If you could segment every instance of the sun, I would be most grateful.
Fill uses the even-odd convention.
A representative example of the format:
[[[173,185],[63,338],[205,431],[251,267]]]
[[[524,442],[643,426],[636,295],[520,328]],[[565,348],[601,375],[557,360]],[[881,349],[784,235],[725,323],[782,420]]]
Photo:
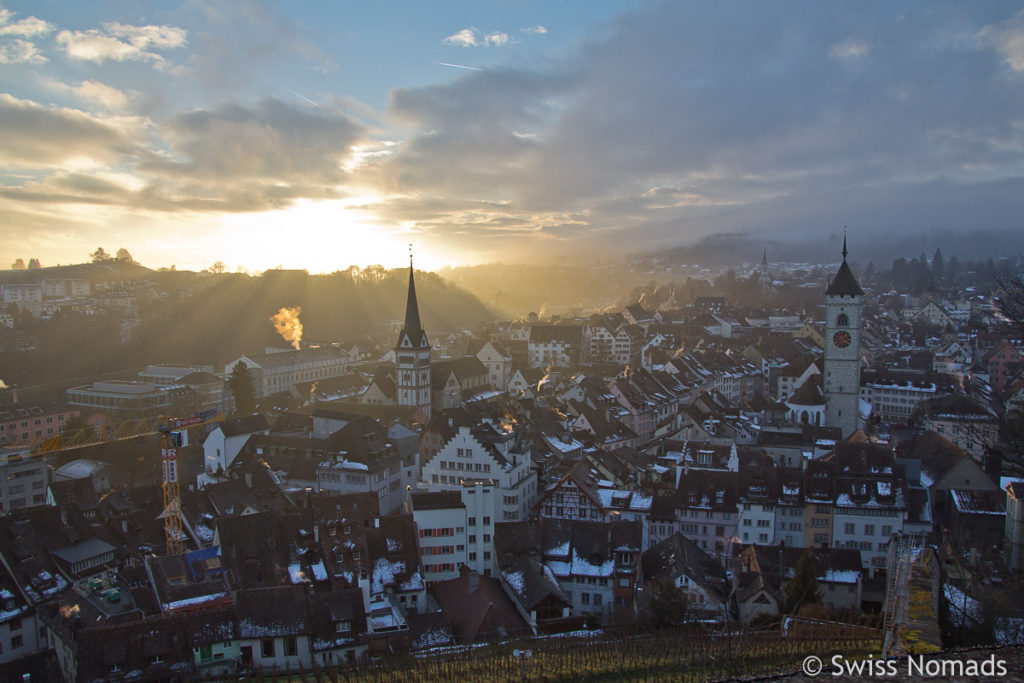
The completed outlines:
[[[413,245],[416,268],[424,270],[435,270],[453,262],[451,258],[438,258],[443,250],[421,242],[410,226],[389,227],[378,222],[367,207],[372,205],[376,197],[353,197],[340,200],[299,200],[289,208],[275,211],[226,216],[222,218],[219,232],[223,241],[227,242],[223,262],[240,265],[251,271],[260,271],[278,267],[304,269],[312,273],[328,273],[345,269],[353,265],[361,267],[376,264],[389,268],[408,266],[409,243]]]

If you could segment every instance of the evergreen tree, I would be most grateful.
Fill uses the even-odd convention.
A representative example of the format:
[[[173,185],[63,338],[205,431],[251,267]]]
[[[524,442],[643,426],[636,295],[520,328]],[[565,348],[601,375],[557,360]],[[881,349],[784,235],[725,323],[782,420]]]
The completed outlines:
[[[687,621],[688,601],[684,592],[672,581],[665,576],[652,583],[651,608],[653,625],[657,628],[680,625]]]
[[[236,405],[236,414],[245,415],[251,414],[256,404],[254,380],[248,366],[243,362],[239,362],[234,366],[228,380],[228,385],[234,397]]]
[[[941,251],[938,247],[933,255],[931,267],[933,276],[936,282],[943,280],[945,273],[945,266],[943,257]]]
[[[794,569],[794,578],[785,586],[786,600],[782,612],[789,614],[797,614],[803,606],[821,602],[823,595],[817,579],[818,567],[809,549],[804,549]]]
[[[41,269],[41,264],[38,258],[30,258],[28,265],[28,269],[32,270],[33,269]]]

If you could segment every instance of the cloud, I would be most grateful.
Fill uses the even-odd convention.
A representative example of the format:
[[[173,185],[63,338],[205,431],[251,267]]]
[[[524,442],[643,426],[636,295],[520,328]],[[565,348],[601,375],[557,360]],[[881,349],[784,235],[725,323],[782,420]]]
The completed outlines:
[[[46,35],[54,30],[54,26],[45,21],[32,16],[16,21],[11,21],[16,14],[10,10],[0,9],[0,36],[17,36],[23,38],[36,37]]]
[[[0,42],[0,64],[42,64],[48,61],[46,57],[41,54],[35,44],[29,41],[18,38],[13,39]]]
[[[507,33],[496,31],[484,35],[475,28],[465,28],[443,39],[444,44],[462,47],[477,47],[500,46],[506,44],[509,40]]]
[[[994,25],[985,26],[977,32],[976,37],[980,45],[994,48],[1001,55],[1014,71],[1024,71],[1024,9],[1013,17]]]
[[[7,94],[0,94],[0,137],[6,141],[0,148],[0,165],[28,168],[46,168],[74,163],[119,163],[124,157],[139,153],[142,121],[130,118],[100,118],[75,109],[43,106],[35,102],[17,98]]]
[[[520,31],[527,34],[534,35],[542,35],[548,33],[548,29],[543,26],[539,24],[531,27],[521,28]]]
[[[476,29],[468,28],[460,30],[456,33],[444,38],[442,42],[449,45],[454,45],[464,47],[471,47],[479,45]]]
[[[102,63],[106,61],[149,61],[161,67],[166,65],[166,59],[155,51],[183,47],[187,42],[187,31],[174,26],[158,25],[135,26],[116,22],[103,23],[103,30],[91,29],[84,31],[61,30],[56,37],[57,44],[61,46],[69,57],[76,60]]]
[[[74,86],[57,81],[51,81],[51,86],[56,90],[73,94],[77,98],[82,101],[98,105],[104,109],[111,111],[117,111],[126,109],[132,99],[137,94],[133,92],[129,94],[111,86],[94,80],[86,80]]]
[[[841,43],[833,45],[829,50],[829,56],[833,58],[844,59],[854,59],[866,56],[870,49],[866,43],[849,38]]]
[[[815,16],[761,5],[742,5],[745,19],[741,26],[722,8],[699,3],[667,3],[640,9],[611,23],[602,35],[582,44],[574,54],[527,68],[489,68],[448,84],[393,90],[388,111],[411,132],[388,157],[372,161],[364,176],[390,195],[386,215],[469,241],[475,228],[486,234],[497,223],[525,237],[539,231],[561,240],[555,216],[572,216],[570,234],[590,234],[595,243],[631,245],[649,238],[674,243],[715,230],[814,230],[838,208],[880,222],[868,207],[885,204],[910,224],[934,219],[935,213],[922,210],[930,193],[952,186],[1000,191],[1002,180],[1019,177],[1024,131],[1017,114],[1024,106],[1024,90],[1001,80],[992,53],[963,40],[979,31],[978,39],[1014,65],[1022,14],[1001,18],[1006,6],[940,5],[900,17],[893,7],[826,8]],[[479,46],[484,38],[475,28],[450,36],[452,45]],[[1009,214],[985,220],[1017,220]],[[907,196],[905,214],[897,206]],[[470,207],[488,205],[484,214]]]

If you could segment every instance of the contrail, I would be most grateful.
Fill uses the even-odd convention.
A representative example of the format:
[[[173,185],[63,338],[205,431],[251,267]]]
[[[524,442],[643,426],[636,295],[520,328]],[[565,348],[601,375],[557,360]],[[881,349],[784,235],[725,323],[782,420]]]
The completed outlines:
[[[475,67],[468,66],[450,63],[445,63],[443,61],[440,65],[451,67],[464,69],[478,71],[482,71],[483,69]]]
[[[320,104],[283,85],[279,86],[295,96],[316,107],[319,109],[324,109]]]

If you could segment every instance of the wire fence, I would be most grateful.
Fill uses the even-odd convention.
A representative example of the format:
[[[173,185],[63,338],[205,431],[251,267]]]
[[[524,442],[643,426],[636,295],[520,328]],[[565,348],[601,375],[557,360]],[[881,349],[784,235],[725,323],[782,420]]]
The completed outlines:
[[[876,634],[855,634],[843,633],[784,636],[777,631],[739,631],[726,633],[606,633],[594,638],[558,638],[534,639],[480,646],[451,647],[401,656],[394,656],[348,668],[330,666],[301,674],[280,672],[260,673],[251,680],[274,681],[360,682],[515,681],[716,681],[798,671],[805,656],[815,655],[825,660],[836,654],[857,657],[878,653],[881,643]]]

